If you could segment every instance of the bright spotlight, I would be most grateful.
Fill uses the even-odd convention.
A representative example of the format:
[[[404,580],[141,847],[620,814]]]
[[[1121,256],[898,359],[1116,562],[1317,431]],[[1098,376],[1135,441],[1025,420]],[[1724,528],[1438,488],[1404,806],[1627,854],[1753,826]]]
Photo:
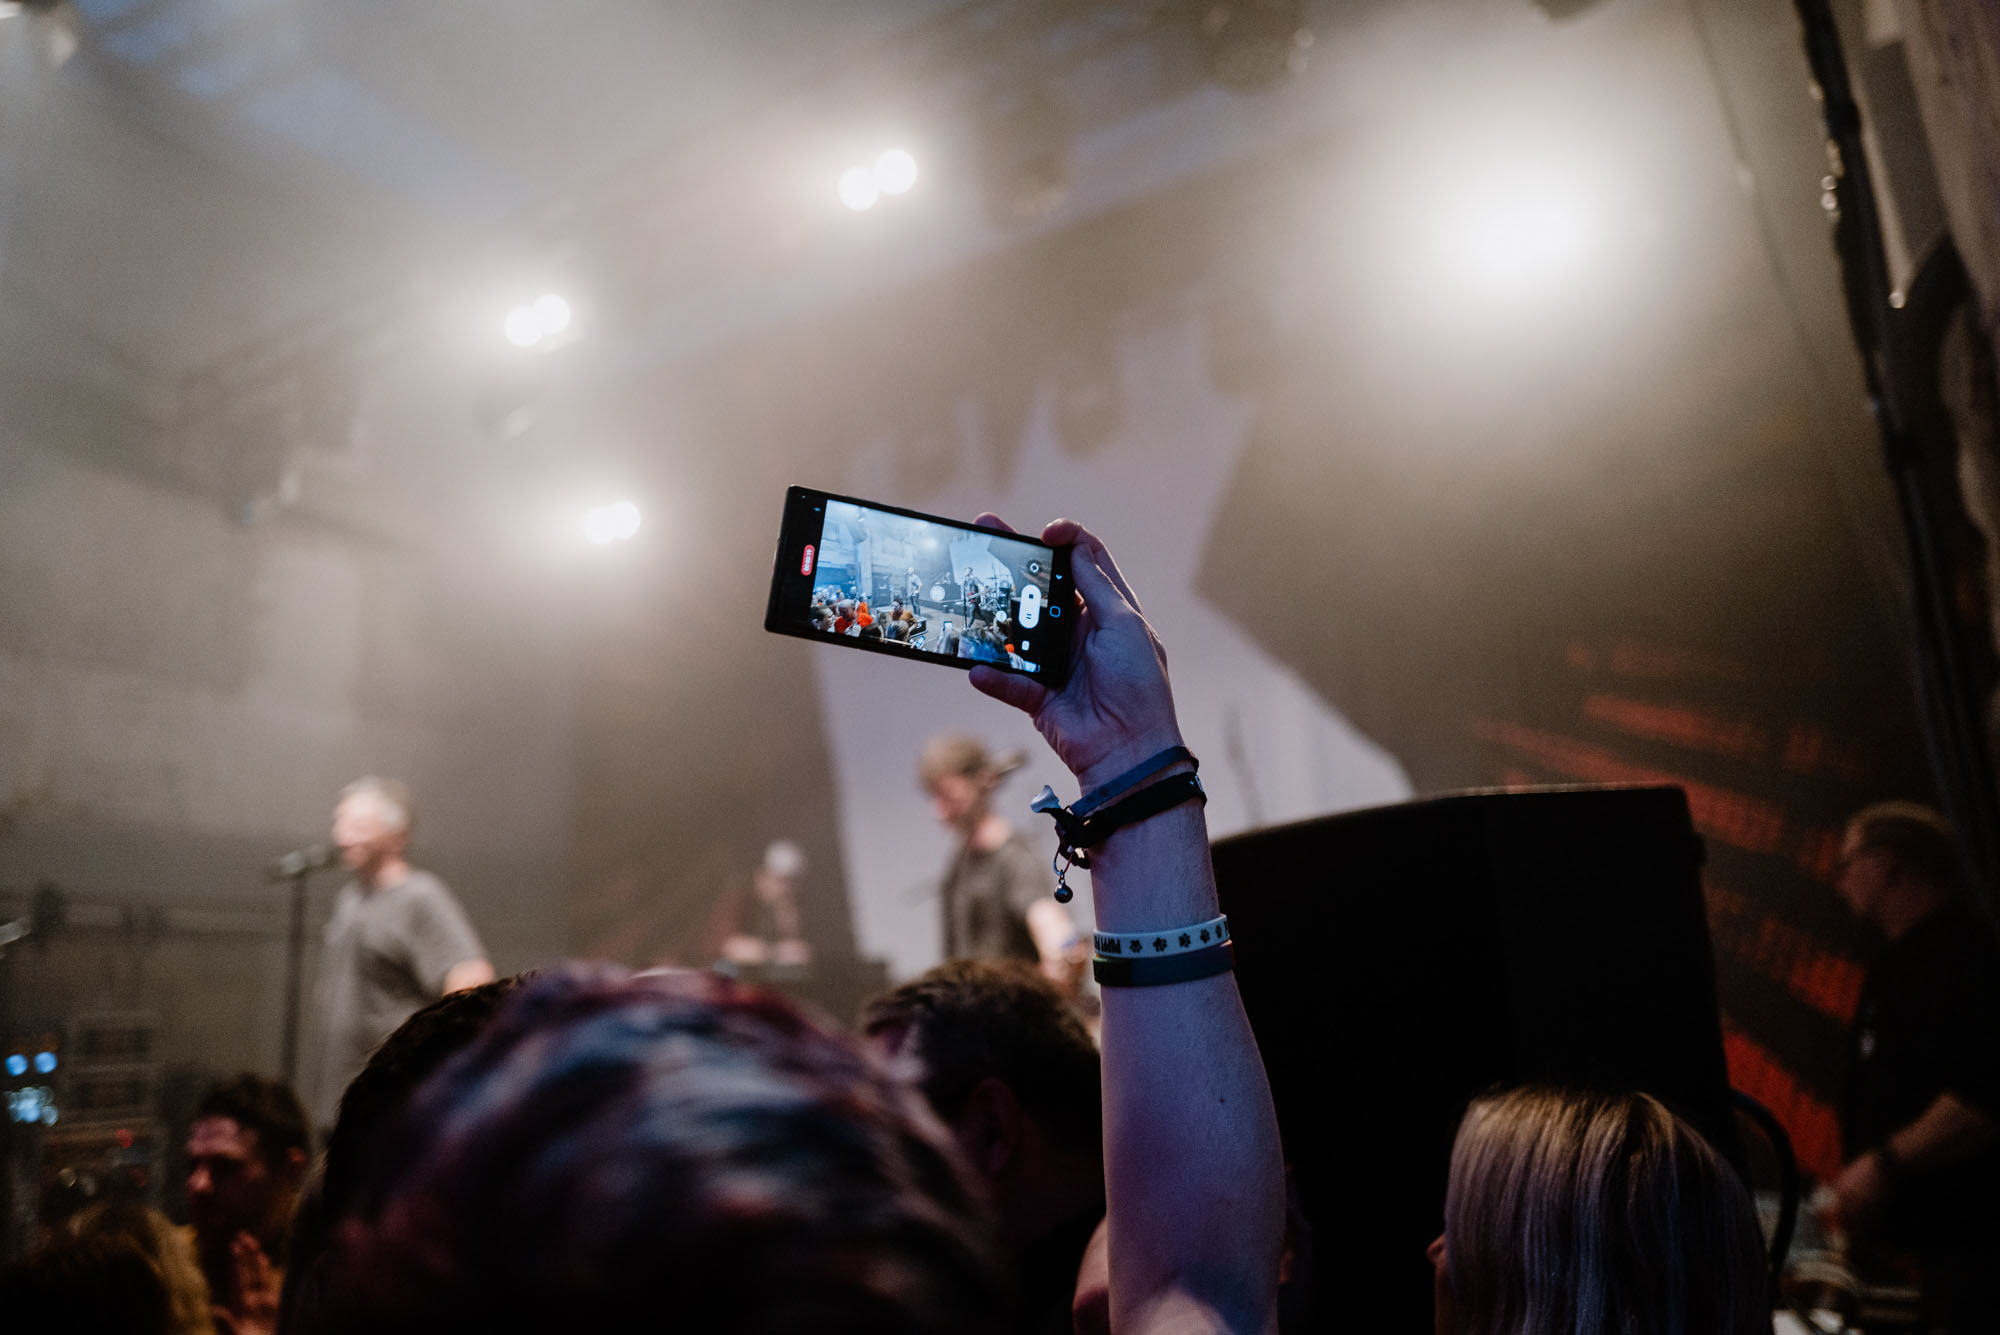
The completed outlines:
[[[1501,280],[1534,280],[1560,271],[1576,254],[1584,232],[1576,212],[1560,204],[1537,205],[1519,201],[1512,206],[1476,214],[1467,220],[1465,239],[1468,260],[1482,275]]]
[[[880,191],[875,175],[865,167],[852,167],[842,174],[839,181],[839,193],[842,201],[851,211],[864,211],[872,207],[878,200]]]
[[[517,347],[530,348],[569,329],[572,318],[571,306],[564,298],[549,292],[528,303],[514,307],[506,317],[503,327],[507,339]]]
[[[568,329],[571,319],[571,308],[563,298],[550,292],[536,299],[531,308],[545,337]]]
[[[912,188],[916,181],[918,170],[916,161],[910,153],[900,149],[892,149],[882,153],[877,159],[874,168],[874,180],[882,192],[891,195],[900,195]]]
[[[504,331],[507,338],[515,346],[523,348],[532,347],[542,339],[543,335],[540,321],[532,307],[523,305],[515,308],[508,314],[504,323]]]
[[[586,513],[583,523],[584,534],[591,543],[601,546],[633,538],[641,526],[641,516],[637,506],[627,500],[592,508]]]

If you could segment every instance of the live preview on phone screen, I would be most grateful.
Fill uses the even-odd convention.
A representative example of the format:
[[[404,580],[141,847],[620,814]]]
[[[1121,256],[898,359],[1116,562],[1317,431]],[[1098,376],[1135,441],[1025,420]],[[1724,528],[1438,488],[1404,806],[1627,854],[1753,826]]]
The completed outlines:
[[[767,630],[967,668],[981,662],[1031,675],[1059,687],[1067,671],[1076,606],[1069,579],[1070,548],[1053,549],[1037,541],[856,499],[796,487],[788,489],[766,622]]]

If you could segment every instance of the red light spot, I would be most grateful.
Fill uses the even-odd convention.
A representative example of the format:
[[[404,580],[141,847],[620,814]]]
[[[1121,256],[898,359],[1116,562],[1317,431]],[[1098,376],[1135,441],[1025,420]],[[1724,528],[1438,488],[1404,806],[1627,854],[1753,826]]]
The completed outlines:
[[[121,1147],[130,1148],[134,1142],[133,1133],[128,1129],[119,1129],[116,1134],[116,1138]]]
[[[815,545],[809,544],[804,547],[801,565],[801,574],[809,576],[814,568]]]

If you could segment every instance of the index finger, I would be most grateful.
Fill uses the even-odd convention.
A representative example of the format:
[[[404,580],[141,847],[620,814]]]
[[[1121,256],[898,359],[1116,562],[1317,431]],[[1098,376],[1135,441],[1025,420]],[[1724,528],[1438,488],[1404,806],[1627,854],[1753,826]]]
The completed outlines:
[[[986,510],[973,520],[974,526],[989,528],[997,528],[1012,534],[1019,532],[994,513]]]
[[[1106,580],[1137,613],[1144,614],[1140,603],[1103,541],[1077,521],[1059,518],[1044,528],[1042,540],[1052,546],[1074,543],[1080,555],[1097,566]]]

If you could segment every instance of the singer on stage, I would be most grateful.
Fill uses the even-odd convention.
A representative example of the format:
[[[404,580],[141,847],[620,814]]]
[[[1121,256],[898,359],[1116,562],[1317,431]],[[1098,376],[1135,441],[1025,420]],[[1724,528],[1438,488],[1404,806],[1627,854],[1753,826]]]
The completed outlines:
[[[376,1046],[417,1010],[445,994],[491,982],[495,973],[465,913],[440,878],[410,865],[404,857],[414,818],[407,789],[398,782],[367,776],[345,787],[334,812],[332,840],[352,878],[339,892],[325,935],[318,985],[319,1076],[312,1107],[320,1126],[331,1126],[341,1095]]]

